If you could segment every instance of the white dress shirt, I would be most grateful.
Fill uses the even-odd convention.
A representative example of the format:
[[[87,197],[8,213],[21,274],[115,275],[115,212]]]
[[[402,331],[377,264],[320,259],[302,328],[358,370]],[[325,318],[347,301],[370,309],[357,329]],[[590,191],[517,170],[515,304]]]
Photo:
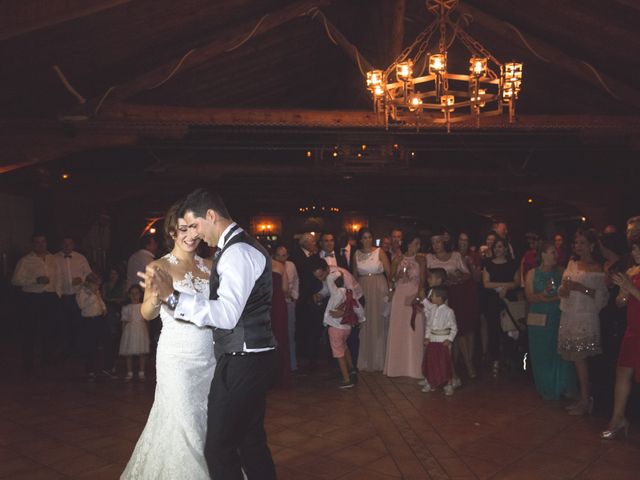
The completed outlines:
[[[220,283],[217,291],[218,299],[212,300],[182,291],[174,315],[176,319],[188,321],[200,327],[210,327],[231,330],[237,325],[255,283],[265,270],[266,264],[266,258],[261,252],[247,243],[241,242],[232,245],[221,255],[215,267],[220,277]],[[222,250],[227,242],[232,238],[244,230],[238,228],[225,240],[225,235],[237,224],[233,223],[221,234],[217,247]],[[245,343],[244,351],[256,352],[270,350],[274,348],[248,349]]]
[[[85,318],[101,316],[106,314],[106,307],[101,297],[83,285],[76,295],[76,300],[81,312],[81,316]]]
[[[20,259],[17,264],[12,279],[12,284],[21,288],[24,293],[55,293],[60,296],[61,292],[57,267],[57,263],[54,255],[48,253],[43,257],[38,256],[35,252],[31,252]],[[49,284],[37,284],[37,277],[49,277]]]
[[[340,267],[334,266],[329,266],[330,275],[336,272],[341,272],[343,279],[345,288],[352,290],[354,298],[358,300],[363,296],[363,292],[361,286],[349,271]],[[322,289],[318,292],[323,298],[329,296],[330,292],[327,280],[324,280]]]
[[[337,260],[334,252],[326,252],[322,249],[320,252],[320,257],[324,259],[330,267],[331,266],[337,266]]]
[[[129,257],[127,264],[127,289],[134,285],[139,284],[140,279],[137,275],[137,272],[144,272],[148,264],[155,260],[154,254],[148,250],[144,249],[140,249]]]
[[[288,296],[286,300],[290,303],[294,303],[299,297],[299,279],[296,267],[294,263],[288,260],[285,263],[285,269],[287,274],[289,285],[289,292]]]
[[[325,281],[325,283],[330,294],[329,300],[326,307],[323,320],[323,324],[329,326],[340,329],[352,329],[351,325],[341,323],[342,318],[335,318],[330,314],[331,310],[335,310],[339,306],[346,301],[346,291],[348,287],[337,287],[335,283],[336,279],[343,276],[344,269],[336,269],[330,273]],[[354,308],[354,312],[358,318],[358,323],[362,323],[366,320],[365,316],[364,309],[360,303],[357,300]],[[345,285],[347,283],[345,277]],[[354,293],[354,300],[355,298],[355,291]]]
[[[61,251],[54,255],[57,263],[59,281],[62,295],[75,295],[81,286],[80,284],[75,286],[72,284],[73,278],[80,278],[82,283],[91,271],[89,264],[85,256],[77,252],[73,251],[68,255]]]
[[[453,342],[457,333],[457,325],[454,312],[447,304],[437,305],[431,303],[427,298],[422,301],[425,308],[426,323],[425,338],[437,342],[443,342],[446,340]]]

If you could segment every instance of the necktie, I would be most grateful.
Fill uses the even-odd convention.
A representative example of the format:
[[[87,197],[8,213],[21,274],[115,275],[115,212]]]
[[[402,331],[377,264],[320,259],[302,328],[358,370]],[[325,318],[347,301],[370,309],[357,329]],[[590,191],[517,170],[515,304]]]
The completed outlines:
[[[322,255],[326,258],[327,257],[333,257],[335,256],[333,252],[329,252],[331,253],[324,253],[324,255]]]
[[[65,254],[64,256],[65,260],[67,258],[71,259],[72,257],[72,255],[70,254]]]

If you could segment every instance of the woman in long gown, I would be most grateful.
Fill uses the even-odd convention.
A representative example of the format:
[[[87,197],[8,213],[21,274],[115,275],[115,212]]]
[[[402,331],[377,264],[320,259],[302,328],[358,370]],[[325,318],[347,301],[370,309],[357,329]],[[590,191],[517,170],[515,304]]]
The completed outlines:
[[[271,319],[273,332],[277,342],[277,366],[274,384],[278,387],[287,388],[291,387],[291,366],[289,344],[288,319],[288,312],[285,298],[288,293],[289,285],[287,274],[283,263],[272,260],[272,281],[273,285]]]
[[[141,309],[144,318],[148,320],[160,315],[163,324],[156,355],[157,382],[154,401],[145,428],[120,479],[140,479],[171,480],[179,478],[187,478],[191,480],[206,480],[210,478],[204,453],[207,419],[207,402],[215,367],[212,329],[200,328],[193,324],[174,320],[172,311],[147,289]],[[171,274],[175,290],[209,297],[209,281],[212,263],[194,254],[199,242],[188,239],[186,222],[176,217],[177,203],[167,213],[164,230],[168,240],[174,243],[171,253],[149,265],[163,269]]]
[[[447,305],[454,310],[458,331],[454,344],[454,352],[461,351],[470,378],[476,377],[476,373],[472,363],[472,350],[473,334],[479,321],[479,304],[476,288],[471,279],[471,274],[461,251],[453,251],[451,245],[443,234],[431,236],[432,253],[426,255],[426,269],[443,268],[447,274],[446,284],[448,291]],[[454,361],[453,366],[453,385],[456,388],[462,385],[457,372]]]
[[[606,305],[608,298],[608,291],[605,281],[605,274],[603,270],[604,258],[599,248],[597,233],[592,230],[576,232],[574,247],[575,256],[569,262],[563,274],[563,278],[558,293],[561,298],[561,317],[558,338],[558,351],[565,360],[571,361],[575,364],[580,390],[580,399],[568,409],[569,415],[583,415],[592,411],[593,401],[589,394],[589,375],[587,358],[602,353],[600,330],[599,312]]]
[[[601,439],[614,439],[622,432],[628,436],[629,422],[625,416],[626,405],[631,391],[632,379],[640,383],[640,234],[630,238],[631,254],[633,265],[623,274],[614,274],[613,281],[621,288],[615,302],[620,306],[627,306],[627,327],[621,344],[616,373],[616,377],[613,412],[607,430],[601,432]]]
[[[559,297],[557,295],[557,288],[560,284],[562,272],[557,264],[557,251],[553,242],[545,241],[540,246],[536,257],[538,266],[528,271],[525,280],[525,293],[530,305],[529,313],[544,315],[545,319],[544,325],[529,325],[527,329],[528,333],[529,348],[534,379],[537,391],[545,400],[556,400],[564,396],[573,396],[576,392],[576,379],[574,366],[561,358],[557,351],[557,342],[560,319]]]
[[[387,280],[390,270],[388,258],[382,249],[373,246],[373,233],[368,229],[364,228],[359,231],[358,238],[359,249],[355,252],[352,268],[354,276],[361,286],[365,302],[365,318],[368,320],[360,325],[359,344],[359,350],[357,362],[358,369],[364,371],[383,371],[388,327],[383,314],[385,298],[388,294],[388,284]]]
[[[425,319],[422,311],[417,311],[412,326],[413,305],[419,297],[423,297],[422,281],[424,277],[424,263],[422,258],[416,256],[420,249],[420,237],[407,234],[406,241],[403,245],[403,254],[395,259],[392,266],[392,281],[395,281],[395,289],[391,303],[391,310],[385,363],[383,373],[389,377],[405,376],[415,378],[423,378],[422,369],[422,362],[424,349]]]

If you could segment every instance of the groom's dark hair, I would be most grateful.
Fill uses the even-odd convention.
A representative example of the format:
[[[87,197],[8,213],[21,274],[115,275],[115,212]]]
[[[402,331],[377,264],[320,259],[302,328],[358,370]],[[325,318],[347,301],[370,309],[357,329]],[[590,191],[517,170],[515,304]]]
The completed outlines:
[[[231,219],[231,217],[226,206],[220,196],[204,188],[199,188],[192,192],[186,197],[178,211],[178,217],[184,217],[185,214],[190,211],[197,217],[204,218],[206,215],[207,210],[211,209],[224,218]]]

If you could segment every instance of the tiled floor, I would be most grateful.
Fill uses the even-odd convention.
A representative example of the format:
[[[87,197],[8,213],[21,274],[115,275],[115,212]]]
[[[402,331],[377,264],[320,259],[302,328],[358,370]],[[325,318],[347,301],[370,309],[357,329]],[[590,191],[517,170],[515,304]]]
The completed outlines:
[[[577,418],[566,415],[561,402],[541,402],[528,381],[479,380],[466,384],[450,399],[439,393],[422,394],[413,379],[388,379],[380,374],[363,374],[357,388],[340,392],[324,372],[314,376],[298,378],[292,391],[275,391],[270,395],[266,422],[272,451],[281,480],[305,480],[336,479],[344,480],[439,479],[640,479],[640,427],[633,427],[630,439],[610,442],[600,441],[597,435],[607,421],[603,418]],[[90,385],[83,381],[77,364],[40,369],[33,377],[24,378],[4,361],[6,373],[0,396],[0,478],[46,480],[62,478],[117,479],[127,461],[144,424],[153,399],[153,380],[144,384],[107,380]]]

